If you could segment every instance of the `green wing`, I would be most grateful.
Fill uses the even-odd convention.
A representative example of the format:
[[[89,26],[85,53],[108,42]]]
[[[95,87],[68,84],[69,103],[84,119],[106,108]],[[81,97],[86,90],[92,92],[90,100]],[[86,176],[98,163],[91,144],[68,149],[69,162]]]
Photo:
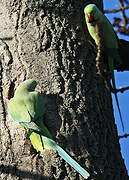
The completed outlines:
[[[36,119],[44,115],[45,109],[45,104],[42,96],[39,92],[35,91],[31,92],[29,92],[28,96],[29,97],[25,98],[24,102],[27,109],[32,118],[33,121],[38,120]]]
[[[26,92],[22,91],[22,90],[17,94],[10,100],[8,105],[9,109],[9,111],[13,119],[18,122],[31,122],[29,121],[34,120],[43,115],[45,110],[45,106],[44,101],[42,96],[39,92],[35,91],[29,92],[30,91]],[[31,114],[32,120],[30,117]]]
[[[22,93],[15,96],[10,100],[8,105],[10,114],[14,121],[18,122],[19,123],[23,126],[27,128],[28,129],[32,129],[36,131],[41,132],[41,128],[38,125],[38,118],[43,115],[45,110],[44,106],[44,102],[41,94],[36,91],[32,92],[30,92],[23,94]]]
[[[31,120],[30,116],[26,107],[22,99],[20,97],[20,99],[13,97],[15,98],[12,98],[9,102],[8,106],[10,114],[13,120],[19,123],[24,122],[30,122]]]

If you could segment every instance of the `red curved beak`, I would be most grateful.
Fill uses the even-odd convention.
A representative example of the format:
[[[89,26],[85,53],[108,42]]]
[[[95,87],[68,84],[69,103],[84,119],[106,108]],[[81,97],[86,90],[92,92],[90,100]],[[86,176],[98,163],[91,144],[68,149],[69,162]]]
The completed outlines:
[[[93,18],[93,14],[88,14],[89,23],[90,22],[92,22]]]

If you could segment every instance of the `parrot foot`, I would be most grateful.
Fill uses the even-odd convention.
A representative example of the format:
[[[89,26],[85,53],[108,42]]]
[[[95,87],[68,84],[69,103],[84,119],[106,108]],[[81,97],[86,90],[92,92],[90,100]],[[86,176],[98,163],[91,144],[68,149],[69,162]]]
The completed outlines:
[[[37,161],[39,156],[39,152],[36,152],[38,153],[31,156],[32,160],[32,165],[34,170],[36,167]]]
[[[36,86],[35,90],[41,94],[42,94],[42,92],[41,87],[37,86]]]

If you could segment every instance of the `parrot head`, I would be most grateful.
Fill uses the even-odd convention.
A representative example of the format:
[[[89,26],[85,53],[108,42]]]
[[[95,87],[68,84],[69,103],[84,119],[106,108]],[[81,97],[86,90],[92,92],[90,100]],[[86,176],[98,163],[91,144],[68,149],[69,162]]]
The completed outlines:
[[[33,79],[28,79],[26,80],[21,84],[26,87],[31,91],[34,91],[37,85],[37,82]]]
[[[17,87],[17,88],[15,92],[15,96],[16,95],[22,94],[20,93],[25,90],[26,92],[26,90],[30,92],[35,91],[36,85],[37,87],[37,82],[33,79],[28,79],[24,81]]]
[[[85,15],[86,19],[87,24],[88,23],[92,23],[98,20],[101,16],[100,17],[100,12],[96,5],[94,4],[90,4],[86,6],[84,10]]]

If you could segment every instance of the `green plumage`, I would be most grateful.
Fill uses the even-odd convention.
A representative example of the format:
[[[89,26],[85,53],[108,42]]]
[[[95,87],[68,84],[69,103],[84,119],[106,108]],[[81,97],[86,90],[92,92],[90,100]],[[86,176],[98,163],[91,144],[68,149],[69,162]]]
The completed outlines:
[[[45,108],[45,104],[42,96],[39,92],[35,90],[37,84],[35,80],[31,79],[28,79],[19,85],[14,95],[14,96],[9,102],[8,106],[10,114],[13,120],[21,124],[25,128],[30,130],[29,137],[33,146],[37,151],[41,151],[42,152],[46,149],[51,149],[56,150],[63,159],[68,163],[85,178],[87,179],[89,177],[89,173],[84,169],[74,160],[59,146],[56,143],[52,138],[51,134],[45,126],[42,120],[41,121],[43,114],[44,116]]]
[[[108,56],[108,63],[111,74],[113,89],[116,90],[116,87],[114,73],[114,63],[115,59],[118,63],[119,64],[121,64],[120,55],[119,57],[118,48],[118,44],[117,37],[114,30],[112,25],[111,24],[108,20],[96,6],[97,5],[92,4],[88,4],[90,5],[86,6],[84,10],[86,22],[88,29],[89,32],[92,37],[95,41],[95,42],[98,47],[99,39],[100,38],[102,38],[103,42],[103,44],[105,51],[105,55]],[[124,125],[122,119],[122,117],[119,105],[118,98],[116,93],[114,93],[120,117],[123,130],[124,132]],[[101,37],[98,37],[98,32],[97,34],[98,28],[101,33]]]

